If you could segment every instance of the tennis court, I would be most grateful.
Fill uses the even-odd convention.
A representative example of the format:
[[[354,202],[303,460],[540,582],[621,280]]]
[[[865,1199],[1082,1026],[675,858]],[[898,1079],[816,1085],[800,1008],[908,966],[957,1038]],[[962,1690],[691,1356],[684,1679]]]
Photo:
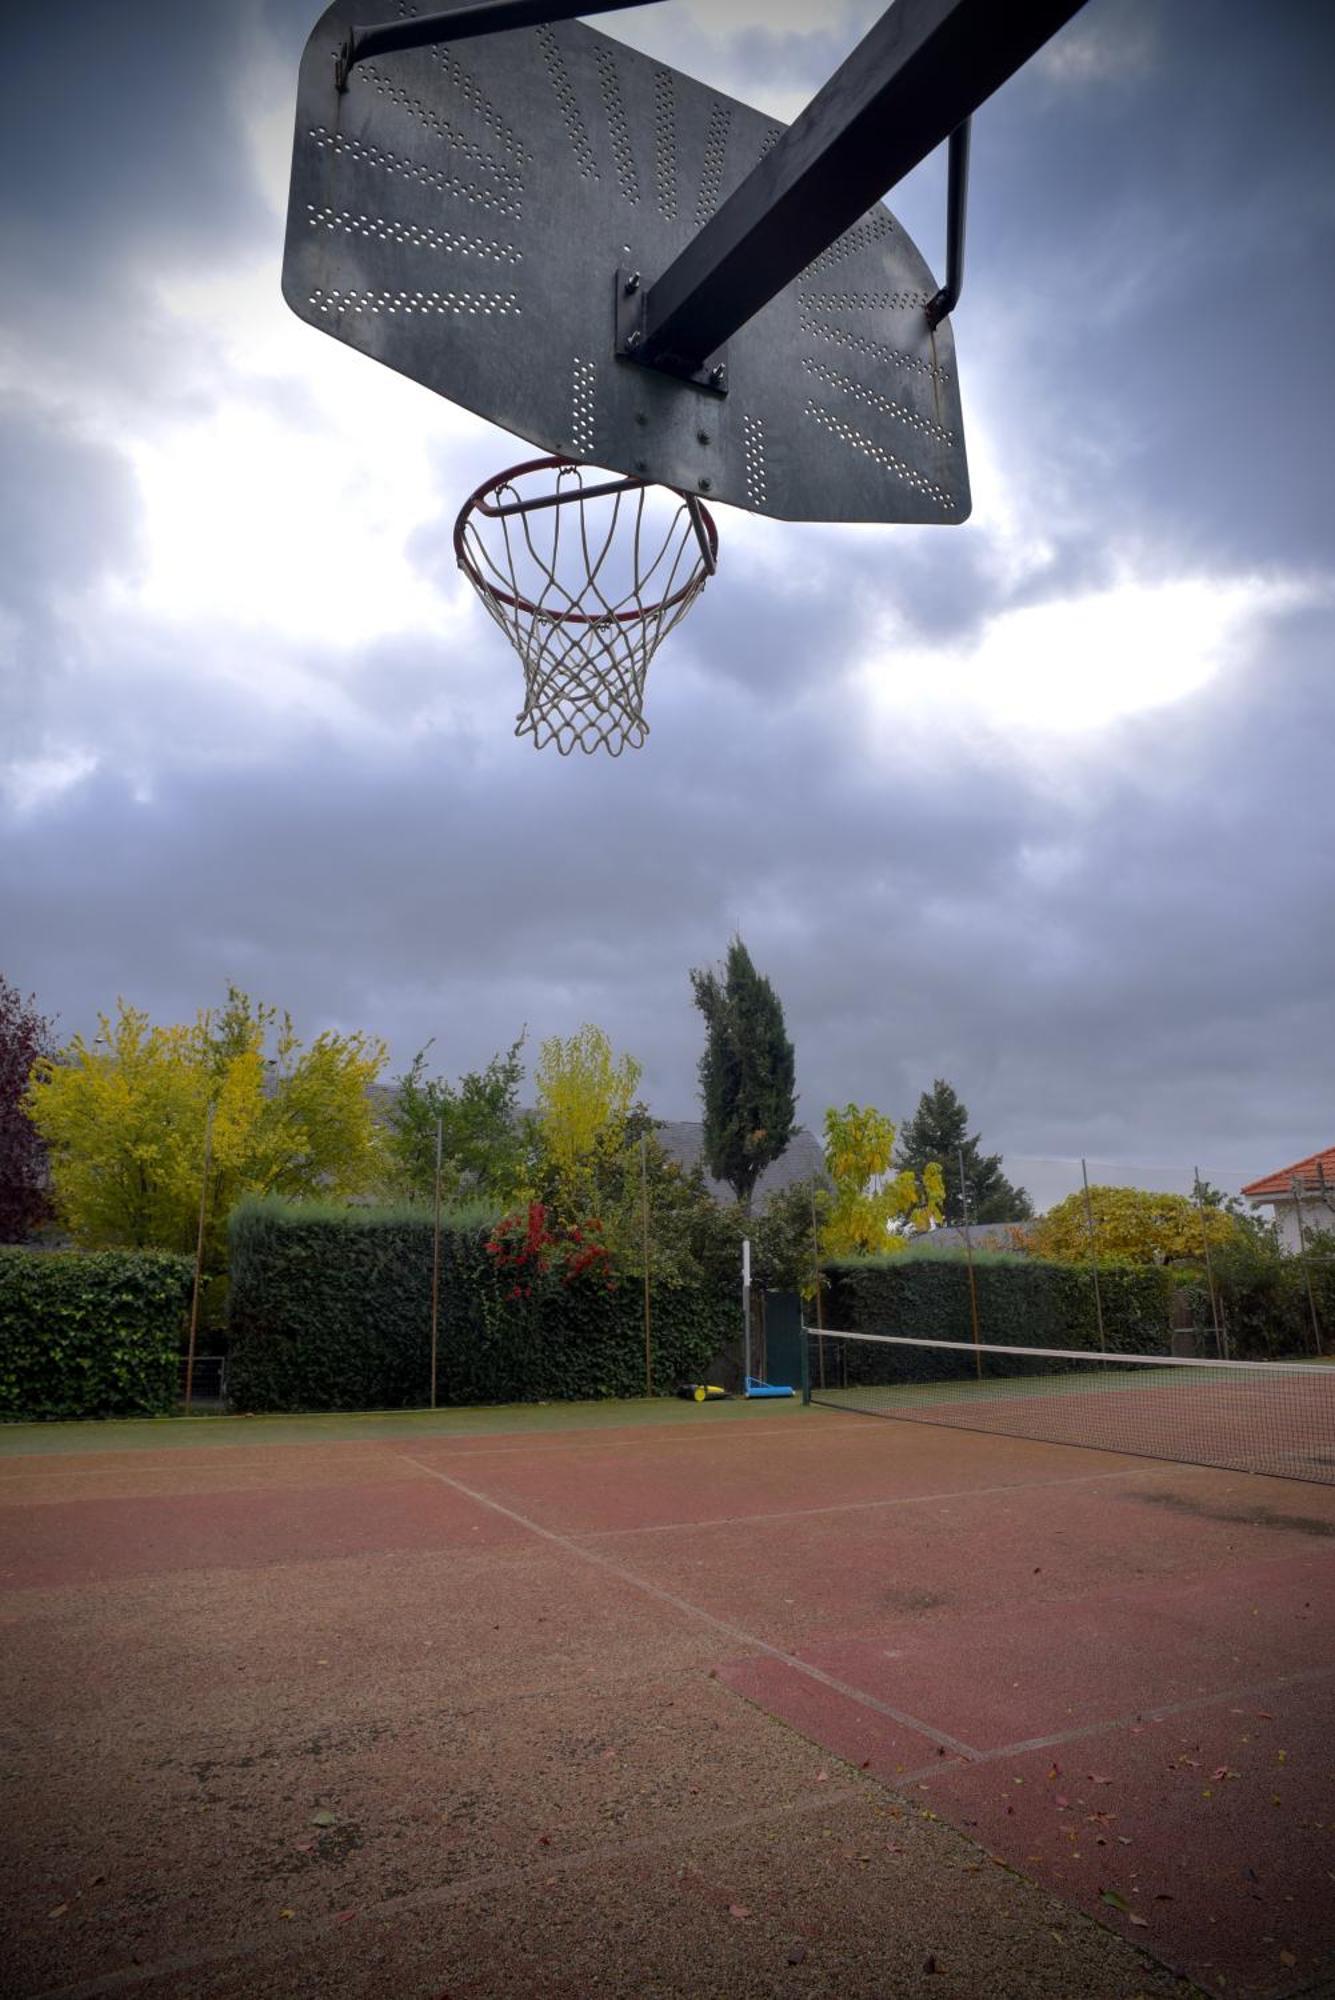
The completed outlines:
[[[0,1433],[7,1991],[26,1996],[679,1996],[1117,1996],[1183,1994],[1298,1995],[1335,1976],[1335,1489],[818,1406],[663,1403],[391,1416],[12,1428]]]

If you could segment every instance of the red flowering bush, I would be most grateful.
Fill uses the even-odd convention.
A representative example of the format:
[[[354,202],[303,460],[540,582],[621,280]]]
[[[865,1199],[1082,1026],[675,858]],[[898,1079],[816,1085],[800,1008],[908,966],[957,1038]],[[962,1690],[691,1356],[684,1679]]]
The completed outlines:
[[[607,1289],[615,1289],[610,1253],[604,1241],[602,1221],[595,1216],[562,1232],[547,1206],[536,1200],[506,1216],[494,1227],[485,1248],[496,1269],[512,1275],[513,1281],[505,1295],[510,1301],[532,1297],[533,1281],[556,1270],[566,1286],[589,1277],[603,1283]]]

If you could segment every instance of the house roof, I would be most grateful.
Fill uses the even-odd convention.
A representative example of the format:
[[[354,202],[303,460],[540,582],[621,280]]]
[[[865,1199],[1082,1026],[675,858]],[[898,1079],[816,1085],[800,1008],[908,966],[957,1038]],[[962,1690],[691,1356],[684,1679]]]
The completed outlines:
[[[1241,1194],[1254,1201],[1270,1201],[1291,1199],[1295,1180],[1299,1183],[1300,1192],[1318,1194],[1335,1193],[1335,1147],[1331,1147],[1242,1187]]]
[[[972,1223],[967,1234],[961,1225],[941,1225],[909,1239],[916,1245],[928,1245],[936,1250],[966,1249],[969,1243],[973,1249],[992,1251],[1015,1251],[1022,1248],[1016,1237],[1022,1236],[1028,1224],[1018,1219],[1012,1222]]]
[[[761,1174],[755,1188],[754,1205],[760,1209],[771,1195],[794,1184],[815,1179],[828,1184],[823,1151],[813,1134],[802,1126],[794,1132],[786,1151]],[[656,1135],[668,1155],[687,1171],[703,1158],[703,1124],[697,1121],[668,1121],[657,1122]],[[734,1197],[726,1184],[713,1179],[705,1170],[706,1185],[717,1201],[730,1204]]]

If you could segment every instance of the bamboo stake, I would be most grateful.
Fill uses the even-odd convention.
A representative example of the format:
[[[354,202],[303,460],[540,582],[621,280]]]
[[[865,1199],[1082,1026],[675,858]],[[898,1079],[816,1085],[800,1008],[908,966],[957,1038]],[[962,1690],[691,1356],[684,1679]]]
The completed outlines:
[[[823,1389],[825,1385],[825,1358],[819,1238],[814,1181],[810,1193],[814,1271],[819,1385]]]
[[[443,1119],[437,1119],[436,1134],[433,1199],[433,1248],[431,1310],[431,1371],[430,1406],[434,1411],[437,1406],[438,1364],[438,1341],[441,1185],[443,1140]]]
[[[650,1255],[650,1216],[647,1165],[647,1136],[642,1133],[640,1143],[642,1194],[643,1276],[645,1363],[645,1394],[650,1397],[654,1395],[652,1356]]]
[[[1300,1245],[1300,1260],[1302,1264],[1312,1327],[1314,1352],[1319,1358],[1323,1351],[1320,1323],[1312,1284],[1299,1177],[1294,1175],[1291,1185],[1295,1205]]]
[[[983,1366],[981,1358],[980,1330],[970,1226],[969,1221],[967,1187],[965,1175],[964,1150],[962,1145],[958,1150],[962,1214],[970,1298],[971,1318],[977,1377],[981,1382],[983,1375]]]
[[[1198,1167],[1194,1167],[1194,1192],[1200,1220],[1203,1247],[1212,1313],[1213,1328],[1217,1357],[1221,1359],[1227,1358],[1227,1354],[1217,1293],[1214,1279],[1211,1253]]]
[[[1090,1245],[1090,1261],[1094,1287],[1099,1345],[1101,1351],[1106,1351],[1106,1347],[1098,1270],[1095,1232],[1086,1161],[1082,1156],[1081,1161],[1085,1208]]]
[[[211,1165],[212,1134],[215,1111],[215,1103],[209,1102],[206,1114],[194,1274],[189,1329],[185,1399],[185,1415],[189,1415],[191,1410],[198,1320],[201,1291],[208,1181]]]

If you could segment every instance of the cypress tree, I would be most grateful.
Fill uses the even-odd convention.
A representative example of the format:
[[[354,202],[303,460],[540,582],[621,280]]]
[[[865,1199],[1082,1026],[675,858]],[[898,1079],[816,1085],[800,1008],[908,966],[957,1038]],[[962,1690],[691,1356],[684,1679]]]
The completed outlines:
[[[691,971],[695,1002],[706,1022],[706,1044],[698,1067],[704,1115],[704,1153],[712,1176],[730,1185],[740,1205],[748,1212],[757,1178],[786,1149],[795,1128],[795,1062],[793,1046],[786,1033],[782,1006],[768,979],[758,974],[740,937],[732,939],[721,979],[714,971]]]
[[[939,1164],[946,1182],[945,1224],[958,1226],[965,1219],[961,1193],[960,1154],[962,1148],[969,1223],[1020,1221],[1033,1216],[1032,1204],[1025,1190],[1012,1185],[1002,1170],[1002,1155],[983,1155],[978,1134],[968,1135],[968,1110],[946,1080],[936,1078],[932,1091],[923,1093],[914,1116],[902,1126],[895,1157],[896,1166],[920,1172],[930,1161]]]

